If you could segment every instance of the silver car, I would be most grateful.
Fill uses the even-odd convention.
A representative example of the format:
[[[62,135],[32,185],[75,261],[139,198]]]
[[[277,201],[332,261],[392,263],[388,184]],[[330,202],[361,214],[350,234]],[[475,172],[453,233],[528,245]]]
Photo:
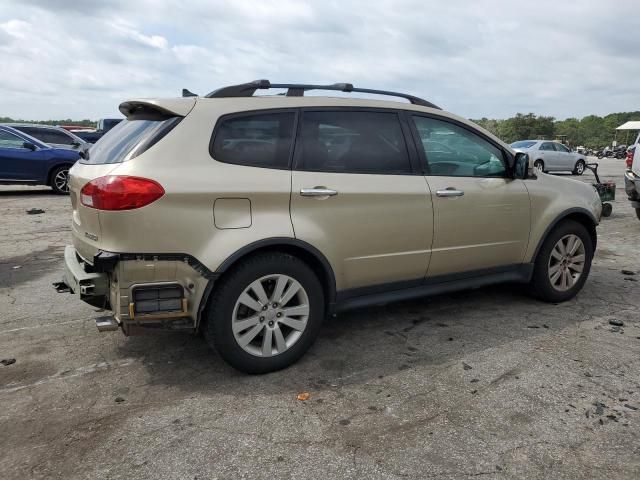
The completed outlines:
[[[534,167],[538,170],[543,172],[568,171],[575,175],[582,175],[585,169],[586,162],[584,153],[574,152],[561,143],[547,140],[523,140],[515,142],[510,145],[515,151],[527,153],[534,163]]]

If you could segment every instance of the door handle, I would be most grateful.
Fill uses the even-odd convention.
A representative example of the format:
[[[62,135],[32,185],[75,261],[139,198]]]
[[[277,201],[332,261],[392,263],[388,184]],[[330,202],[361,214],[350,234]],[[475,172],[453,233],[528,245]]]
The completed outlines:
[[[439,197],[453,197],[462,196],[464,195],[464,191],[458,190],[453,187],[449,187],[444,190],[437,190],[435,194]]]
[[[312,197],[325,197],[334,196],[339,193],[335,190],[331,189],[321,186],[317,186],[312,188],[303,188],[299,191],[301,196]]]

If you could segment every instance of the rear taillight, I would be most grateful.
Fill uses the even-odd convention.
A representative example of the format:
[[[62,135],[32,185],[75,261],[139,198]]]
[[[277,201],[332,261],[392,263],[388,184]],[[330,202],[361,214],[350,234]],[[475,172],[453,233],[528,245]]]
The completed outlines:
[[[631,169],[632,167],[634,155],[634,151],[632,149],[631,151],[627,151],[626,156],[626,165],[627,169]]]
[[[165,191],[161,185],[153,180],[130,176],[118,176],[112,175],[97,178],[84,185],[81,190],[80,197],[82,205],[91,208],[102,210],[129,210],[143,207],[155,201],[164,195]]]

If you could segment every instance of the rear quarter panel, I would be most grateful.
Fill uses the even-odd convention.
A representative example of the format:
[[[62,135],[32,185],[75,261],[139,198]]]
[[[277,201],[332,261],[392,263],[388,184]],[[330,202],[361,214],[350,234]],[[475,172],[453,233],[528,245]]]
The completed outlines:
[[[227,102],[205,102],[198,104],[163,140],[138,157],[118,165],[110,174],[138,176],[153,179],[162,185],[166,193],[161,199],[143,208],[127,211],[100,211],[101,248],[108,251],[124,253],[183,253],[192,255],[214,272],[223,261],[245,245],[261,239],[275,237],[294,237],[289,211],[291,171],[225,164],[214,160],[209,153],[209,144],[214,126],[219,116],[229,111]],[[251,223],[244,228],[217,228],[214,221],[214,203],[219,199],[249,199]]]

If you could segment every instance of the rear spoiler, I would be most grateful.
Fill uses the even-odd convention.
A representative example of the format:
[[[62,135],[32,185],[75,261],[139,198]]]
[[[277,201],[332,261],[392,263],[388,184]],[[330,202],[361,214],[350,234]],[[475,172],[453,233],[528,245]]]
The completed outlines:
[[[178,116],[183,117],[187,115],[193,108],[196,102],[196,97],[188,97],[186,98],[156,99],[137,99],[125,101],[119,105],[119,110],[128,120],[141,119],[159,119]]]

